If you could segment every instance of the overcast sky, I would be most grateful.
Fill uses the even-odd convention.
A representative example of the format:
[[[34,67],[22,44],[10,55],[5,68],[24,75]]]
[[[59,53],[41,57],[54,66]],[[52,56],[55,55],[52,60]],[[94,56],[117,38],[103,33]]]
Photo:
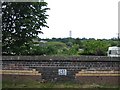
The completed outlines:
[[[48,6],[51,10],[48,11],[49,17],[47,21],[49,28],[44,28],[41,30],[45,33],[38,36],[41,38],[50,38],[54,37],[57,38],[62,38],[69,37],[69,32],[71,29],[72,33],[72,37],[75,38],[79,37],[80,38],[84,38],[82,37],[89,38],[97,38],[101,39],[105,38],[107,39],[115,37],[117,37],[118,29],[118,1],[120,0],[45,0],[48,4]]]

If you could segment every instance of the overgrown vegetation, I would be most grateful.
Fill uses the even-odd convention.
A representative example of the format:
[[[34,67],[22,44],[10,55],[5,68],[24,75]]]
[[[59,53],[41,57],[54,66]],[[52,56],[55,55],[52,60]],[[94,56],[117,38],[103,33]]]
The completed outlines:
[[[113,46],[117,46],[118,42],[117,39],[96,39],[98,40],[93,39],[89,39],[71,38],[72,39],[68,38],[57,38],[47,39],[43,39],[37,38],[32,44],[31,42],[30,49],[28,52],[24,47],[21,53],[21,55],[91,55],[102,56],[106,56],[107,54],[108,47]]]
[[[93,39],[89,39],[71,38],[72,39],[68,38],[58,38],[46,39],[42,39],[38,38],[32,43],[30,43],[30,48],[28,51],[27,47],[21,46],[22,47],[23,47],[21,51],[18,51],[22,54],[20,55],[91,55],[102,56],[106,56],[107,54],[108,47],[113,46],[117,46],[118,42],[118,40],[116,38],[112,39],[98,39],[96,40],[92,38]],[[6,53],[8,54],[6,55],[17,55],[17,53],[15,54]]]

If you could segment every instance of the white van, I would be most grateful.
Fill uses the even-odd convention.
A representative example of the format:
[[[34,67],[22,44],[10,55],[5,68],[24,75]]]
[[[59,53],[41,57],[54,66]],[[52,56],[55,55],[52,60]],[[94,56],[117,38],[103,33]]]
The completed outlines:
[[[109,47],[108,50],[107,54],[109,55],[107,56],[114,57],[120,57],[120,47],[114,46],[113,47]]]

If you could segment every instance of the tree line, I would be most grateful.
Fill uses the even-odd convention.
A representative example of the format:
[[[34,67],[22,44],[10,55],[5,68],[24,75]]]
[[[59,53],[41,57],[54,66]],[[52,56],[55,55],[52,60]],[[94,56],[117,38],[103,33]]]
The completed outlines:
[[[117,38],[107,39],[100,39],[88,38],[90,39],[82,38],[83,39],[79,38],[58,38],[46,39],[42,39],[38,38],[38,40],[39,46],[34,46],[34,48],[39,48],[39,50],[37,49],[35,49],[39,51],[38,52],[35,54],[39,54],[37,53],[39,52],[40,55],[45,55],[43,54],[48,55],[92,55],[103,56],[107,55],[107,53],[108,47],[113,46],[117,46],[118,44],[118,40]],[[39,42],[41,41],[46,41],[44,42]]]

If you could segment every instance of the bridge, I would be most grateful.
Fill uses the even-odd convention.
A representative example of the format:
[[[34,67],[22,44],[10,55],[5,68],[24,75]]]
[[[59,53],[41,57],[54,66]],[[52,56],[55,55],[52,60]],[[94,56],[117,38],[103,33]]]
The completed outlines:
[[[97,56],[3,56],[2,59],[2,69],[3,75],[13,74],[16,75],[35,75],[40,77],[42,77],[38,79],[41,81],[43,80],[49,82],[62,82],[69,81],[81,83],[103,83],[118,84],[118,82],[120,75],[119,69],[120,67],[120,57],[115,57]],[[35,73],[30,73],[33,72]],[[3,78],[4,80],[4,77]]]

